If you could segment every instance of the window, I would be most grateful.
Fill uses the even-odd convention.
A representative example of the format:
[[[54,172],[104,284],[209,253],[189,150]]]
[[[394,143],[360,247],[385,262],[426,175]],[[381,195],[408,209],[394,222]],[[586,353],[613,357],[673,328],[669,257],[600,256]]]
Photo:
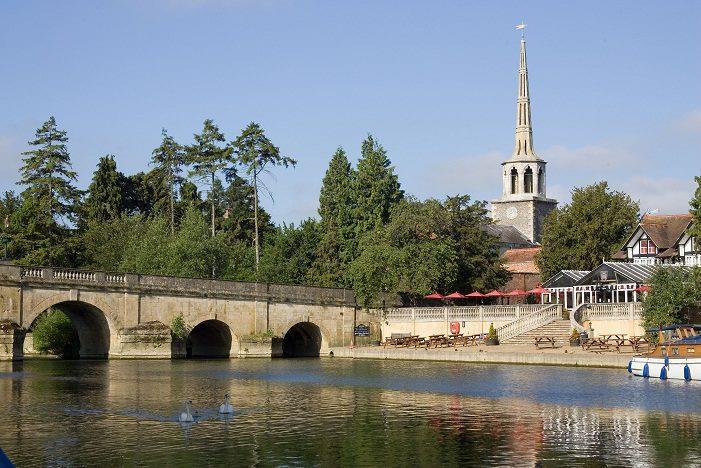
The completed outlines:
[[[641,240],[640,243],[640,254],[642,255],[646,255],[650,254],[653,255],[657,253],[657,249],[653,241],[649,240],[645,239],[647,240]]]
[[[511,171],[510,175],[511,179],[511,194],[515,194],[517,192],[518,180],[518,173],[517,171],[514,167]]]
[[[533,173],[532,169],[528,167],[525,172],[524,175],[524,192],[527,193],[532,193],[533,191]]]
[[[544,174],[543,170],[539,168],[538,175],[538,192],[539,194],[543,194],[545,193],[544,184],[545,186]]]

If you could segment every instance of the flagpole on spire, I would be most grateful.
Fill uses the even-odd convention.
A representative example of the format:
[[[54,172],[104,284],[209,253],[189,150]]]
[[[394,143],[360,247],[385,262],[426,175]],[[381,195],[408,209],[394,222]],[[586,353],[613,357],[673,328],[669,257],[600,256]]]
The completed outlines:
[[[522,20],[522,23],[516,26],[516,30],[521,30],[521,39],[524,40],[525,40],[525,29],[527,25]]]

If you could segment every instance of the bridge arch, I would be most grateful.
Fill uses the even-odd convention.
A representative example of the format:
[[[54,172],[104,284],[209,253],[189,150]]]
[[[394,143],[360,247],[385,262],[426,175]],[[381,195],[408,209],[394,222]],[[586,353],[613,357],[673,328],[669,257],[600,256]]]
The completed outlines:
[[[201,322],[191,329],[186,340],[186,357],[191,358],[227,358],[233,356],[237,356],[239,351],[239,345],[238,338],[232,332],[230,327],[225,322],[215,319],[209,319]]]
[[[288,328],[283,337],[282,349],[283,353],[283,357],[317,357],[328,347],[325,335],[320,326],[310,321],[298,322]]]
[[[106,359],[109,355],[111,340],[115,330],[113,322],[104,308],[83,300],[67,300],[63,297],[56,295],[41,302],[34,307],[27,316],[28,329],[31,333],[34,328],[39,317],[47,313],[50,308],[60,310],[69,318],[77,334],[80,344],[78,353],[80,358],[97,359]]]

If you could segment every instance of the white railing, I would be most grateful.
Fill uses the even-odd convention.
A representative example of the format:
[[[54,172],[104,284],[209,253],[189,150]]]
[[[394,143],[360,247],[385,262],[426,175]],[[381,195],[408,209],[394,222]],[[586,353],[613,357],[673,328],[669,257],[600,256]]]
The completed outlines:
[[[595,304],[584,303],[577,307],[571,314],[571,324],[580,331],[584,331],[584,327],[581,325],[584,321],[589,320],[638,320],[642,318],[642,303],[638,302],[631,303]]]
[[[23,268],[21,271],[21,277],[24,278],[43,278],[43,269],[39,268]]]
[[[76,270],[54,269],[53,272],[53,278],[57,279],[75,281],[81,281],[96,282],[95,272]]]
[[[125,274],[115,273],[106,273],[105,276],[105,281],[111,283],[117,283],[122,284],[126,283],[126,276]]]
[[[464,322],[499,321],[512,321],[550,307],[549,304],[521,304],[517,305],[496,305],[453,307],[416,307],[394,308],[387,311],[385,318],[388,322],[405,322],[409,321],[424,322],[434,322],[455,321]]]
[[[504,341],[555,321],[562,317],[562,304],[555,304],[546,307],[541,310],[533,312],[505,325],[501,326],[496,329],[497,335],[500,341]]]

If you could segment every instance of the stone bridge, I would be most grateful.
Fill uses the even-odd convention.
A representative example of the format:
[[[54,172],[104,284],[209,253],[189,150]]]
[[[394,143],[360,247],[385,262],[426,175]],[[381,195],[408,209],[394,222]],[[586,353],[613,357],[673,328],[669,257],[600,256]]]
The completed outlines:
[[[324,355],[332,346],[347,346],[353,343],[355,324],[369,324],[374,333],[379,333],[379,321],[377,317],[358,308],[352,291],[343,289],[158,276],[0,264],[0,359],[22,359],[25,337],[30,335],[37,318],[51,308],[60,309],[68,315],[77,331],[80,342],[80,356],[86,358],[129,357],[138,358],[272,356],[295,356]],[[177,317],[182,317],[185,327],[174,334],[171,329]]]

